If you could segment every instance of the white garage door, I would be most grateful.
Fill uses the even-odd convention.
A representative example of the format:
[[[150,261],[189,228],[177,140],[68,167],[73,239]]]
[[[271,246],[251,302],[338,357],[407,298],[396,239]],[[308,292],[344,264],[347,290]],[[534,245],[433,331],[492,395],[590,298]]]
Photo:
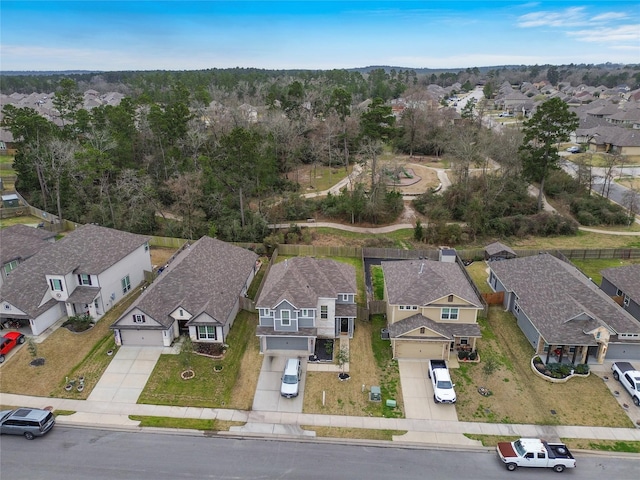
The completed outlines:
[[[266,344],[267,350],[283,350],[304,351],[308,351],[308,341],[307,337],[266,337]]]
[[[640,360],[640,345],[636,344],[615,344],[609,343],[608,348],[606,355],[607,360]]]
[[[138,346],[163,346],[162,330],[120,330],[122,343],[123,345]]]
[[[442,359],[443,344],[441,343],[415,342],[413,341],[396,341],[396,355],[398,358],[417,359]]]

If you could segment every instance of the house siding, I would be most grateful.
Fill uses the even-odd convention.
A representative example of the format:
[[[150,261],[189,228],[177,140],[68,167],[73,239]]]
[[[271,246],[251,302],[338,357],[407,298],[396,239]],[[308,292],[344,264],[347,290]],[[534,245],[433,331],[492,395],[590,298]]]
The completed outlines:
[[[123,293],[121,284],[121,280],[126,276],[129,275],[131,287],[130,291],[136,288],[144,282],[144,271],[152,271],[151,260],[149,250],[145,251],[145,245],[142,245],[134,251],[106,270],[99,274],[99,286],[101,287],[100,296],[104,310],[103,314],[108,311],[130,292]]]
[[[617,296],[618,287],[612,283],[603,276],[600,288],[611,297]],[[630,298],[628,300],[629,305],[622,305],[622,307],[629,312],[632,316],[638,320],[640,320],[640,305]]]
[[[535,350],[537,348],[540,335],[524,312],[522,310],[519,314],[513,311],[510,312],[515,316],[517,320],[517,324],[524,334],[529,342]]]
[[[30,319],[30,325],[33,335],[39,335],[52,325],[63,316],[65,312],[63,303],[58,302],[54,307],[48,310],[40,315],[34,319]]]

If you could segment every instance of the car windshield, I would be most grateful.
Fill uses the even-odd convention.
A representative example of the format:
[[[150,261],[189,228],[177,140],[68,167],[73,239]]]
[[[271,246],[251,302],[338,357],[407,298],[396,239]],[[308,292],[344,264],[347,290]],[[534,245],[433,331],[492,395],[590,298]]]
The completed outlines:
[[[296,384],[298,380],[296,375],[284,375],[283,382],[286,384]]]
[[[519,439],[518,441],[514,442],[514,444],[516,451],[520,456],[524,456],[526,452],[526,451]]]
[[[451,389],[452,387],[452,383],[449,381],[438,381],[437,384],[437,388],[442,389]]]

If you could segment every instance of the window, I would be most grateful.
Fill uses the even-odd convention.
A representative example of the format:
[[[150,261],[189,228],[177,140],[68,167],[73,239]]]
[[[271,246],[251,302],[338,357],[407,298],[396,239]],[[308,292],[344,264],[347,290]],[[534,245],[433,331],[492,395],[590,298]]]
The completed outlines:
[[[131,290],[131,286],[130,279],[129,275],[128,275],[121,279],[122,290],[123,294],[125,294],[129,291]]]
[[[453,295],[449,295],[448,298],[448,302],[453,302],[454,297]]]
[[[424,328],[426,327],[420,327],[420,334],[425,334],[426,329]]]
[[[459,309],[457,308],[453,308],[443,307],[441,313],[441,319],[446,320],[456,320],[458,319]]]
[[[399,308],[399,310],[417,310],[418,308],[418,307],[414,305],[415,306],[404,305],[400,305]]]
[[[60,279],[50,279],[50,285],[52,290],[57,291],[63,291],[63,287],[62,282]]]
[[[4,265],[4,269],[6,276],[8,276],[12,270],[16,268],[18,265],[18,260],[14,260]]]
[[[283,326],[287,326],[291,325],[290,312],[289,310],[282,310],[281,313],[281,323]]]
[[[144,248],[145,253],[147,251],[149,251],[149,244],[147,243],[145,243]]]
[[[320,315],[322,319],[328,319],[328,306],[326,305],[322,305],[320,308]]]
[[[184,316],[184,313],[182,309],[179,309],[179,316],[182,317]]]
[[[467,345],[468,343],[468,338],[464,337],[461,337],[460,340],[460,344],[463,345]]]
[[[623,302],[624,306],[629,306],[630,301],[629,297],[625,295],[624,298]]]
[[[518,315],[521,311],[521,310],[518,302],[516,301],[514,304],[514,310]]]
[[[214,326],[198,326],[197,329],[197,335],[199,339],[207,339],[211,340],[211,339],[215,340],[216,338],[216,327]]]
[[[619,289],[617,289],[616,292],[616,296],[622,296],[623,294],[623,292]]]
[[[146,321],[145,315],[135,314],[133,316],[133,322],[136,323],[140,324],[141,323],[145,323]]]
[[[309,317],[309,313],[308,309],[301,309],[300,313],[300,317]]]
[[[86,274],[80,274],[76,277],[78,277],[78,284],[81,285],[85,285],[89,286],[92,285],[91,279],[90,275]]]

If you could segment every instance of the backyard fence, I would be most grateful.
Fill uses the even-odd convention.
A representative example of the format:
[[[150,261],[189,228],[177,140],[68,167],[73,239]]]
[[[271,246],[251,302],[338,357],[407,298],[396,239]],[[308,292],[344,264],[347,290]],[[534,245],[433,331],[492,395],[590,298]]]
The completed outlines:
[[[500,305],[503,303],[504,299],[504,291],[499,291],[501,292],[487,293],[482,293],[481,295],[482,297],[488,305]]]

